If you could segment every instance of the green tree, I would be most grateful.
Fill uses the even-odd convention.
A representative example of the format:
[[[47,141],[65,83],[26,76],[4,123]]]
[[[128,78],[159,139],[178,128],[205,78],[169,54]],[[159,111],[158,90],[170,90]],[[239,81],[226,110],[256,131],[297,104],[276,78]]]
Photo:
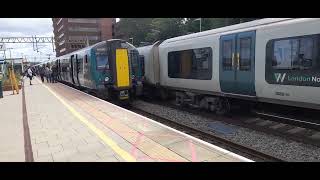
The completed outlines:
[[[187,34],[199,32],[200,28],[199,29],[200,22],[195,20],[198,18],[121,18],[119,22],[116,25],[116,38],[120,38],[129,41],[129,38],[133,38],[134,45],[139,46],[143,42],[147,42],[152,43],[158,40],[162,40]],[[203,31],[222,27],[258,19],[259,18],[201,18],[201,30]]]
[[[146,40],[153,42],[159,40],[163,40],[174,37],[183,35],[185,34],[185,30],[184,26],[185,26],[184,22],[184,18],[155,18],[152,20],[151,27],[151,28],[147,35]]]
[[[115,37],[129,41],[129,38],[133,38],[133,43],[136,45],[140,43],[141,42],[145,41],[146,35],[149,31],[150,31],[151,27],[152,18],[121,18],[119,22],[116,25],[116,30]]]
[[[236,24],[250,21],[258,19],[259,18],[202,18],[201,21],[201,27],[202,31],[218,28],[222,27]],[[186,27],[185,28],[188,33],[192,33],[199,32],[199,21],[194,21],[198,18],[187,18],[186,23],[185,22]]]
[[[186,18],[185,28],[187,32],[187,34],[198,32],[200,31],[200,21],[196,19],[199,19],[197,18]],[[207,30],[212,29],[212,18],[202,18],[201,21],[201,31],[203,31]]]

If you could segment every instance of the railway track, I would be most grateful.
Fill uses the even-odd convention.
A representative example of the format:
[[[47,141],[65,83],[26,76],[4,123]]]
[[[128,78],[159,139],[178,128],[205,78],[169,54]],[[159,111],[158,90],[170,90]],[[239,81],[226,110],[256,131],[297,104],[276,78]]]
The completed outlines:
[[[245,146],[238,144],[212,134],[212,133],[208,132],[192,127],[188,125],[176,122],[176,121],[161,117],[134,107],[131,107],[130,110],[137,113],[150,118],[164,124],[184,132],[201,139],[208,142],[216,145],[223,146],[223,148],[230,150],[233,152],[254,160],[257,161],[261,161],[280,162],[285,161],[270,155],[266,154]]]
[[[287,115],[282,114],[284,113],[279,113],[271,111],[265,111],[253,110],[252,113],[259,117],[264,118],[262,119],[267,119],[275,121],[289,124],[305,128],[312,129],[318,131],[320,131],[320,121],[313,117],[312,119],[310,118],[304,118],[300,116],[304,113],[303,112],[297,113],[286,113]],[[296,114],[301,114],[299,115]]]
[[[270,112],[250,111],[246,112],[238,111],[240,112],[235,112],[228,116],[220,116],[210,112],[190,107],[185,107],[177,106],[172,103],[164,101],[157,101],[146,99],[144,97],[143,101],[150,103],[168,107],[193,114],[199,116],[217,121],[219,121],[238,126],[274,135],[298,142],[315,146],[320,147],[320,138],[318,138],[320,131],[320,124],[316,122],[299,119],[277,114]]]

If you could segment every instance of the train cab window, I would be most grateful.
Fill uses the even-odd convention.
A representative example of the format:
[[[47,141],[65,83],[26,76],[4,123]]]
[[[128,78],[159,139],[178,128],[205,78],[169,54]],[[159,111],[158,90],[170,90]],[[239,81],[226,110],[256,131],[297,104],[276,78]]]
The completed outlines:
[[[104,68],[108,67],[108,58],[107,54],[98,54],[96,57],[97,68],[100,69],[106,69]]]
[[[195,79],[208,80],[210,80],[212,76],[212,49],[208,47],[206,48],[192,49],[188,50],[169,52],[168,55],[168,76],[171,78]]]
[[[239,64],[239,69],[242,71],[250,71],[251,67],[251,50],[252,52],[251,43],[251,37],[248,37],[244,38],[240,38],[240,45],[239,60],[240,66]]]
[[[222,54],[223,58],[222,56],[223,69],[224,71],[228,71],[232,70],[233,65],[232,64],[232,60],[233,56],[232,52],[233,50],[232,48],[233,44],[232,40],[226,40],[228,41],[223,41],[222,48],[223,53]]]

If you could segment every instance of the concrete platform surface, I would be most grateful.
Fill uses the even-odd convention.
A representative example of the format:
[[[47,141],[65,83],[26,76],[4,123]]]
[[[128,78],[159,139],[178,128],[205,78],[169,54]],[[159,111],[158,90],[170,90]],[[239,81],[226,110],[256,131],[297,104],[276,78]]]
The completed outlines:
[[[12,161],[13,162],[21,162],[25,161],[24,150],[24,138],[23,131],[22,108],[22,97],[21,93],[13,95],[13,91],[4,91],[3,94],[4,97],[0,99],[0,141],[1,139],[0,148],[0,162]]]
[[[250,160],[238,155],[180,132],[157,122],[97,98],[59,83],[50,84],[48,83],[42,83],[37,79],[35,79],[32,86],[25,84],[25,94],[27,114],[34,161],[48,162],[75,162],[79,161],[86,162],[175,162],[250,162]],[[0,161],[24,161],[24,142],[23,132],[21,95],[7,96],[0,100],[1,113],[0,130],[0,135],[1,139],[7,139],[0,146]],[[5,124],[8,130],[3,130]],[[15,149],[15,151],[8,151],[8,149]]]

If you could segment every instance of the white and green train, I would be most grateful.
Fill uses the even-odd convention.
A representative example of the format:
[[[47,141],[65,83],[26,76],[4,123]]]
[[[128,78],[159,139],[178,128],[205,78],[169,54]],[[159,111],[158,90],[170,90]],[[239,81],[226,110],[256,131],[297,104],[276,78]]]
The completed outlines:
[[[49,64],[58,68],[58,80],[89,92],[95,93],[107,99],[116,98],[125,101],[129,99],[129,93],[132,87],[132,74],[135,64],[133,64],[131,60],[138,59],[138,53],[134,46],[123,40],[117,39],[112,39],[107,41],[103,41],[85,48],[72,52],[43,63],[36,65],[41,66]]]
[[[145,86],[156,88],[164,98],[170,92],[174,93],[178,104],[188,103],[223,113],[228,110],[229,102],[233,100],[242,100],[254,102],[262,102],[314,109],[320,110],[320,19],[306,18],[268,18],[206,31],[168,39],[162,42],[158,42],[153,45],[139,48],[140,58],[144,63]]]

